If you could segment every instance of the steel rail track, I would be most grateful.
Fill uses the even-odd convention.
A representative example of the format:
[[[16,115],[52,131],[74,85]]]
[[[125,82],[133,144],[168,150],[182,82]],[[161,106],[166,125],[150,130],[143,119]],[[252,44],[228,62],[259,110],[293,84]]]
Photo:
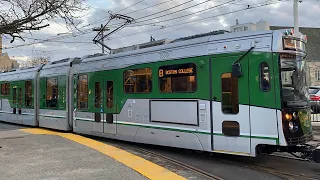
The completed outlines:
[[[315,177],[309,176],[305,174],[298,174],[280,171],[272,168],[259,165],[243,161],[244,160],[237,160],[235,159],[229,160],[225,158],[220,157],[216,157],[210,156],[214,153],[209,153],[210,155],[207,155],[215,159],[219,159],[220,162],[223,162],[232,165],[243,166],[241,167],[245,166],[248,168],[261,172],[276,176],[277,177],[284,179],[293,180],[299,179],[308,180],[319,180],[320,178],[319,177]],[[167,161],[189,170],[208,179],[217,180],[223,180],[225,179],[218,176],[217,176],[188,164],[184,163],[180,161],[152,151],[142,147],[136,147],[140,145],[129,145],[128,143],[124,142],[111,142],[109,141],[107,142],[117,146],[122,149],[127,148],[128,148],[134,151],[143,153],[144,154],[149,154],[155,157],[166,160]],[[286,158],[296,160],[300,160],[300,159],[292,157],[285,157],[274,155],[274,156],[282,158]]]
[[[144,149],[139,147],[128,145],[125,146],[128,147],[136,151],[141,152],[145,154],[151,154],[149,155],[155,156],[170,162],[177,165],[181,167],[189,170],[195,173],[207,178],[207,179],[216,180],[225,180],[222,178],[207,172],[195,167],[182,162],[166,156],[162,155],[158,153],[153,152],[149,150]]]
[[[238,160],[227,160],[223,158],[219,158],[213,157],[215,158],[232,165],[245,166],[251,169],[261,172],[267,173],[283,179],[294,180],[298,179],[309,180],[319,180],[320,178],[310,176],[303,174],[297,174],[286,172],[281,171],[267,167],[261,166],[262,165],[250,164],[250,163]],[[213,175],[198,168],[191,166],[187,164],[160,154],[139,147],[128,145],[128,147],[134,150],[139,151],[143,153],[147,153],[161,158],[188,169],[196,173],[206,177],[210,179],[215,179],[222,180],[223,178]]]
[[[316,177],[309,176],[304,174],[298,174],[286,172],[281,171],[267,167],[255,164],[253,164],[239,160],[228,160],[221,158],[217,158],[221,161],[232,165],[245,166],[249,168],[257,171],[262,172],[273,175],[280,178],[284,179],[293,180],[299,179],[308,180],[319,180],[320,178]]]

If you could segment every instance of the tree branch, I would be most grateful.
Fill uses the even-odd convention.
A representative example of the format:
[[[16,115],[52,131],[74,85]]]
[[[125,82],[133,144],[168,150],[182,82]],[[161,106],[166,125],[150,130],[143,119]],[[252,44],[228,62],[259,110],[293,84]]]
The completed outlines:
[[[44,28],[49,26],[49,21],[53,20],[57,18],[63,19],[67,27],[76,27],[74,19],[78,18],[73,15],[77,12],[81,12],[87,10],[84,6],[84,0],[0,0],[0,4],[4,5],[4,8],[0,9],[0,34],[6,34],[12,37],[11,43],[16,39],[14,38],[19,38],[23,40],[19,33],[26,31],[33,31],[40,30]]]

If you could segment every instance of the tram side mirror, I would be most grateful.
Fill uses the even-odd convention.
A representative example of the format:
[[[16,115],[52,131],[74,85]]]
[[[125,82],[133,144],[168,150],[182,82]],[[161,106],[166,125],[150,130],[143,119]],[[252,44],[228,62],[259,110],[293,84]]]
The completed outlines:
[[[232,76],[235,77],[241,77],[242,75],[242,71],[241,64],[239,63],[235,63],[237,64],[233,64],[232,67]]]

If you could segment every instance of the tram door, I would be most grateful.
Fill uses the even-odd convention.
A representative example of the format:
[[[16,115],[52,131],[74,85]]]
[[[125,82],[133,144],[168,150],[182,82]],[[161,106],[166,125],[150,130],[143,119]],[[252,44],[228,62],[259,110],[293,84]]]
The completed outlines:
[[[17,86],[16,86],[14,87],[13,88],[13,117],[12,122],[18,122],[22,123],[22,116],[18,116],[23,112],[21,112],[22,102],[22,88]]]
[[[93,127],[93,131],[98,132],[110,134],[116,134],[116,130],[115,117],[113,114],[115,113],[114,108],[114,86],[113,75],[109,74],[107,76],[104,72],[103,75],[101,74],[98,75],[96,73],[93,78],[94,94],[94,106],[96,110],[95,115],[94,114],[95,121]]]
[[[213,122],[213,133],[212,137],[213,143],[213,151],[223,153],[248,155],[252,152],[250,146],[251,142],[250,135],[251,135],[249,113],[250,106],[249,105],[249,79],[248,58],[244,57],[240,60],[243,75],[240,77],[232,77],[232,64],[240,58],[240,56],[228,56],[226,57],[212,58],[210,63],[211,71],[211,102],[212,110],[211,114]]]

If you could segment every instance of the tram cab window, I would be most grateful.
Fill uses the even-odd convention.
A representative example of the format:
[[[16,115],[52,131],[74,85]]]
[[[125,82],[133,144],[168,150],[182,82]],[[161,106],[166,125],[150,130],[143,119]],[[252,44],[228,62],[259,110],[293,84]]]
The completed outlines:
[[[232,74],[230,73],[223,73],[221,77],[222,96],[221,98],[222,108],[222,112],[226,114],[236,114],[239,112],[238,93],[238,78],[236,77],[232,77]]]
[[[7,96],[10,95],[10,84],[8,83],[4,83],[6,84],[1,84],[1,95]]]
[[[25,84],[25,106],[27,107],[31,107],[32,105],[32,81],[26,81]]]
[[[77,99],[77,103],[78,109],[87,109],[88,107],[88,76],[86,75],[82,75],[78,76],[78,82]]]
[[[260,87],[261,91],[265,91],[263,92],[269,91],[271,86],[270,85],[270,76],[269,67],[267,63],[265,62],[264,62],[260,64]]]
[[[152,90],[152,72],[151,68],[140,68],[142,69],[138,69],[126,70],[124,73],[124,92],[127,93],[150,93]]]
[[[57,78],[49,78],[47,79],[46,92],[46,106],[49,107],[58,107],[58,82]]]
[[[161,66],[158,73],[159,79],[159,87],[161,92],[192,92],[196,91],[197,87],[196,80],[196,65],[193,63],[189,63],[185,64],[179,64],[175,65]]]

